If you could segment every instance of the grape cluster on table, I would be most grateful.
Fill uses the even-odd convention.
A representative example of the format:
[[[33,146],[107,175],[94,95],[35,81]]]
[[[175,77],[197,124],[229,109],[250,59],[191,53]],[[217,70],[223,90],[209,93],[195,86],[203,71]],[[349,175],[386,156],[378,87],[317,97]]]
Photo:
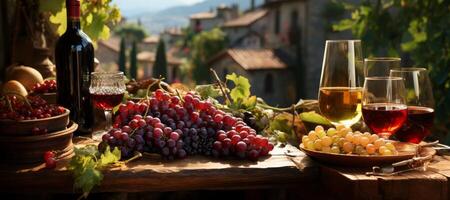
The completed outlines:
[[[192,93],[188,93],[181,99],[177,96],[168,93],[160,89],[155,91],[149,99],[136,103],[129,101],[125,104],[120,104],[114,123],[114,128],[102,136],[102,142],[98,145],[101,151],[105,149],[108,144],[111,148],[118,147],[121,151],[123,158],[131,157],[135,151],[143,152],[158,153],[167,159],[184,158],[190,155],[202,155],[218,157],[225,157],[232,156],[244,159],[255,160],[262,156],[266,156],[273,149],[274,145],[270,143],[268,139],[257,134],[255,130],[249,127],[242,119],[234,117],[230,114],[216,108],[212,103],[207,100],[201,100],[200,97]]]
[[[42,83],[37,83],[34,85],[33,86],[31,90],[31,93],[36,94],[51,93],[55,93],[57,90],[57,85],[56,80],[46,80]]]
[[[339,124],[336,128],[330,128],[326,130],[321,126],[319,126],[302,137],[302,143],[304,147],[310,150],[322,151],[327,153],[344,154],[369,155],[383,155],[381,156],[397,155],[398,152],[394,144],[384,138],[380,138],[375,134],[371,134],[368,132],[362,133],[358,131],[354,131],[350,128],[346,128]]]

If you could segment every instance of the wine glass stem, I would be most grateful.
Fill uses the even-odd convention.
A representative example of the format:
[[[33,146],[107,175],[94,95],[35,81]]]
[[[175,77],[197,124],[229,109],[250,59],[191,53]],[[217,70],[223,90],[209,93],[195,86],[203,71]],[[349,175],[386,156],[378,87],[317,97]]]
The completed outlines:
[[[104,110],[105,118],[106,119],[105,130],[108,131],[111,129],[112,129],[112,110]]]

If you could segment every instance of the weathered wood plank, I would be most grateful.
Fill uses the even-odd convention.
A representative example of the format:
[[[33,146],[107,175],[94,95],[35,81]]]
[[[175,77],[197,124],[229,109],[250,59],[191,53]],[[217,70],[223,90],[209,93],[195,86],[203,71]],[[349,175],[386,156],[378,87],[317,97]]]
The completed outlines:
[[[183,160],[165,161],[158,159],[143,158],[124,166],[109,169],[104,172],[104,179],[100,187],[96,188],[96,191],[105,192],[125,192],[158,191],[190,190],[205,189],[237,189],[279,187],[286,187],[311,181],[316,176],[318,171],[314,169],[311,162],[302,163],[303,167],[300,169],[283,153],[285,149],[277,148],[272,153],[273,155],[256,162],[237,160],[223,160],[198,156],[191,157]],[[0,164],[0,192],[39,192],[43,191],[54,192],[72,192],[72,177],[65,167],[68,160],[59,162],[56,170],[45,170],[43,165],[20,167],[9,166]],[[304,157],[304,153],[299,155]]]

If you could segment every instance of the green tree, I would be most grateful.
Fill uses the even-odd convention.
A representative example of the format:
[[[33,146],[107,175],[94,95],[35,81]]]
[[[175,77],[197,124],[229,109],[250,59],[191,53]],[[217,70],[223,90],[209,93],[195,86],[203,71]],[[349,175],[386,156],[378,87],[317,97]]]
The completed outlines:
[[[110,35],[110,27],[116,25],[120,21],[121,17],[120,11],[118,7],[112,1],[112,0],[94,1],[83,0],[80,5],[81,13],[81,17],[80,17],[82,29],[94,42],[100,39],[108,39]],[[41,12],[46,14],[43,16],[48,16],[48,21],[57,26],[56,33],[61,36],[66,30],[66,11],[65,0],[39,0],[39,8]]]
[[[127,23],[115,29],[115,34],[116,34],[127,39],[127,40],[132,42],[133,41],[139,42],[141,41],[148,35],[146,31],[143,27],[133,23]]]
[[[119,58],[118,61],[119,71],[121,71],[126,75],[128,76],[129,74],[126,69],[126,53],[125,40],[122,36],[120,44]]]
[[[194,67],[193,72],[193,77],[197,83],[202,83],[210,81],[210,77],[209,70],[210,66],[207,66],[207,61],[215,55],[226,48],[226,40],[225,33],[218,28],[216,28],[209,31],[205,31],[198,34],[194,36],[191,46],[192,52],[192,58],[191,62]]]
[[[433,82],[434,92],[436,103],[436,129],[445,132],[450,128],[450,36],[449,32],[450,22],[450,0],[364,0],[361,4],[357,5],[341,3],[346,9],[352,11],[351,18],[342,20],[338,23],[333,25],[333,29],[338,31],[347,30],[351,30],[355,36],[363,40],[363,47],[367,56],[373,55],[382,56],[402,56],[412,60],[415,66],[427,67],[430,71],[430,76]],[[450,143],[450,137],[447,137],[446,143]]]
[[[163,40],[161,39],[160,38],[157,49],[155,62],[153,66],[153,77],[157,78],[161,76],[167,78],[167,61],[166,57],[165,44]]]
[[[130,78],[135,79],[136,81],[137,77],[137,48],[136,41],[133,41],[132,44],[132,48],[130,54]]]

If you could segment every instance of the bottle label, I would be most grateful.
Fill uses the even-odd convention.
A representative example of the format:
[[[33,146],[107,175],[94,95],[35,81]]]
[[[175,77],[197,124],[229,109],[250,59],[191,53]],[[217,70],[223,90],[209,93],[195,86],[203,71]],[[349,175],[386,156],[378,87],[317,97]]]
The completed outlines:
[[[80,0],[67,0],[66,2],[68,3],[67,8],[68,8],[67,11],[69,12],[68,15],[71,21],[72,20],[79,20],[80,18]]]

